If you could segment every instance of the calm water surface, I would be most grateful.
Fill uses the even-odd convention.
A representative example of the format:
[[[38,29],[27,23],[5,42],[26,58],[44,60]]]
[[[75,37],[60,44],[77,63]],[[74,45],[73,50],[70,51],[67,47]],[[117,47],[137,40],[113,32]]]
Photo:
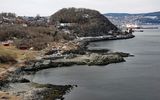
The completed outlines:
[[[89,48],[108,48],[112,50],[117,51],[127,52],[136,56],[127,58],[126,57],[126,62],[122,63],[112,64],[105,66],[77,66],[77,65],[70,67],[56,68],[43,70],[36,73],[33,77],[33,82],[45,83],[56,84],[60,85],[69,84],[75,84],[79,86],[75,88],[69,94],[65,95],[65,100],[160,100],[160,30],[146,30],[141,33],[133,33],[137,36],[134,39],[110,41],[90,43]]]

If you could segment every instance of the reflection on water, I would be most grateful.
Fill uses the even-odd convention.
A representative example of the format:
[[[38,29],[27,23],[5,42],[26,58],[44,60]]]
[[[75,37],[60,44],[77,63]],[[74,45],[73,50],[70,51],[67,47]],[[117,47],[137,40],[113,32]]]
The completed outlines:
[[[160,30],[146,30],[142,33],[135,33],[136,37],[132,39],[112,41],[100,42],[91,43],[89,47],[96,48],[108,48],[117,51],[128,52],[135,55],[135,57],[126,58],[127,61],[123,63],[112,64],[105,66],[77,66],[77,65],[70,67],[58,68],[48,69],[37,72],[33,79],[34,82],[44,83],[59,84],[67,84],[78,85],[78,87],[73,89],[70,94],[65,96],[65,100],[159,100],[160,98]]]

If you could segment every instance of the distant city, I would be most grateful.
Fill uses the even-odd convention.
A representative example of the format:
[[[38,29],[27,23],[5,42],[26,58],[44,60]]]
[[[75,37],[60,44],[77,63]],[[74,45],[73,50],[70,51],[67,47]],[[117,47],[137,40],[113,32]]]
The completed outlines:
[[[118,26],[120,26],[128,24],[143,25],[159,25],[160,23],[160,10],[159,12],[143,13],[137,14],[121,13],[110,13],[104,14],[112,23]]]

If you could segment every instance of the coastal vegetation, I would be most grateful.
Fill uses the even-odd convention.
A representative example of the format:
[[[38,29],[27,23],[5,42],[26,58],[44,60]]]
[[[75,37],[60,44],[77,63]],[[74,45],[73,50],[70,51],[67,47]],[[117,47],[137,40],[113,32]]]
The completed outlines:
[[[33,47],[35,51],[36,50],[41,50],[47,47],[47,44],[50,42],[58,41],[60,40],[67,39],[68,36],[59,31],[56,31],[56,28],[54,26],[48,27],[40,27],[42,26],[37,27],[31,26],[33,27],[24,27],[20,25],[5,25],[0,27],[0,41],[14,40],[12,41],[14,41],[14,45],[18,48],[19,48],[24,45],[25,47],[26,45],[28,49],[29,48]]]

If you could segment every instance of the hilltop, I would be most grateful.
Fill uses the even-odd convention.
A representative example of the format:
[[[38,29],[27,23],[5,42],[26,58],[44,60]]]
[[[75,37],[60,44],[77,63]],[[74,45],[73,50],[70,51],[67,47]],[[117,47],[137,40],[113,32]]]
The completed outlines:
[[[74,36],[78,36],[82,37],[87,36],[94,36],[107,35],[112,29],[112,31],[116,31],[119,29],[114,25],[103,15],[98,12],[99,11],[87,9],[81,8],[64,8],[55,13],[56,14],[51,15],[50,19],[51,23],[56,24],[59,28],[64,30],[64,32],[67,32]]]

